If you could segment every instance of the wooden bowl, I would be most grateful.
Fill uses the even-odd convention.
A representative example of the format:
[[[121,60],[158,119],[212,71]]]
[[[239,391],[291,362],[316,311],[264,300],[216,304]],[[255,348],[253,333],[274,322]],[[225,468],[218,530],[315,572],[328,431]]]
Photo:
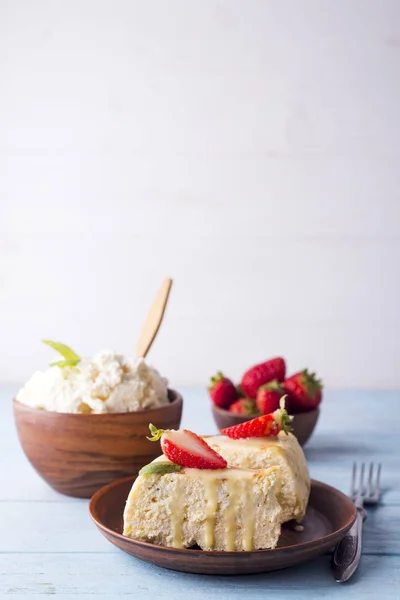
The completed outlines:
[[[26,456],[39,475],[55,490],[66,495],[90,499],[94,492],[113,480],[136,474],[140,468],[161,454],[160,444],[146,439],[149,434],[149,423],[154,423],[157,427],[178,429],[181,419],[183,400],[179,393],[173,390],[168,390],[170,404],[158,408],[127,413],[95,414],[70,414],[41,410],[27,406],[14,399],[14,416],[20,442]]]
[[[320,410],[318,408],[314,410],[302,413],[298,413],[294,415],[294,419],[292,423],[293,434],[295,435],[302,446],[308,441],[316,425],[319,415]],[[215,422],[220,430],[224,428],[232,426],[250,420],[255,417],[245,416],[229,412],[228,410],[222,409],[212,404],[212,410]]]

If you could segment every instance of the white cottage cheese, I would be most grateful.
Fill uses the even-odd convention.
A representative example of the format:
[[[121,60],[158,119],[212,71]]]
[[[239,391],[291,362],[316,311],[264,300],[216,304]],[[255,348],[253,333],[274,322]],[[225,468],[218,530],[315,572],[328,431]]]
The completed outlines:
[[[104,350],[91,359],[82,359],[76,367],[63,367],[53,366],[43,372],[36,372],[19,392],[16,397],[18,401],[36,408],[65,413],[114,413],[129,412],[158,407],[168,403],[167,390],[168,381],[164,378],[142,358],[132,360],[128,360],[112,351]]]

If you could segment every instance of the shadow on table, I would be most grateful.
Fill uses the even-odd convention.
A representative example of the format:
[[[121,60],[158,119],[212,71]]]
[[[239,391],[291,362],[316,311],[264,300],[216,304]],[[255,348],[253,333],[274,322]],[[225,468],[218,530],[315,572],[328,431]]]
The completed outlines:
[[[355,439],[351,438],[343,438],[338,431],[337,435],[324,436],[322,437],[316,436],[309,445],[305,446],[304,451],[308,461],[318,461],[330,462],[345,458],[351,461],[364,461],[373,459],[376,452],[376,447],[372,444],[371,439],[367,436],[363,439],[359,437]]]
[[[339,585],[333,578],[330,567],[330,555],[324,555],[310,562],[287,569],[263,574],[236,576],[217,576],[199,575],[168,572],[168,576],[174,578],[175,576],[181,580],[182,584],[186,583],[188,591],[197,597],[196,592],[203,591],[204,597],[221,599],[252,598],[266,598],[264,592],[272,591],[277,593],[286,600],[291,599],[296,600],[306,594],[308,600],[324,597],[333,598],[337,597],[350,599],[364,593],[368,595],[371,591],[371,586],[374,582],[377,590],[381,584],[382,571],[386,570],[383,556],[363,556],[358,570],[348,582]]]

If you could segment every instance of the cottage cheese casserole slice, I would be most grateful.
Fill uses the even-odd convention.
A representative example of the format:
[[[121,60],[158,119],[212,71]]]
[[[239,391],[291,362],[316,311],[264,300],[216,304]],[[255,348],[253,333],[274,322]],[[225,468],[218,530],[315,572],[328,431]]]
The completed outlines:
[[[196,545],[205,550],[235,551],[272,548],[276,546],[281,532],[282,510],[276,498],[277,469],[272,467],[268,469],[254,470],[236,468],[212,469],[182,468],[179,472],[160,474],[149,474],[139,475],[130,492],[124,513],[124,535],[139,540],[176,548],[189,548]]]
[[[277,467],[277,497],[282,509],[283,522],[294,519],[301,521],[306,511],[310,489],[310,479],[306,460],[302,448],[293,434],[280,431],[277,436],[267,437],[256,437],[235,439],[222,435],[204,438],[208,444],[226,460],[230,466],[251,469],[263,469],[271,467]]]
[[[158,430],[150,424],[153,442],[160,439],[163,455],[142,469],[129,494],[124,513],[124,535],[135,539],[178,548],[188,548],[196,545],[204,550],[245,551],[277,547],[282,523],[293,518],[301,519],[306,509],[309,491],[309,480],[307,467],[303,453],[295,438],[288,432],[290,419],[283,406],[275,412],[254,420],[243,428],[224,431],[228,437],[202,438],[187,430]],[[254,437],[242,437],[250,433]]]

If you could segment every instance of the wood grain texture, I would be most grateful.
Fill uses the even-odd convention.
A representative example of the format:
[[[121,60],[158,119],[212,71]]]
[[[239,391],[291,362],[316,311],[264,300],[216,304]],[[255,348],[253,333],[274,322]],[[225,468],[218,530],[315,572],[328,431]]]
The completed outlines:
[[[314,410],[294,415],[291,425],[293,434],[295,435],[302,446],[306,444],[313,432],[319,417],[320,409],[318,408]],[[219,430],[250,420],[255,417],[247,417],[229,412],[214,405],[211,407],[214,419]]]
[[[88,502],[83,499],[69,499],[65,497],[65,502],[32,502],[28,499],[22,502],[0,504],[3,508],[0,517],[1,532],[0,541],[0,553],[41,552],[101,552],[110,553],[117,551],[100,535],[88,516]],[[368,517],[364,524],[363,554],[389,555],[394,554],[400,554],[400,541],[398,533],[400,529],[400,523],[399,504],[384,506],[369,512]],[[53,535],[49,528],[49,523],[57,523],[57,535]],[[29,511],[31,525],[27,527],[26,520],[20,516]],[[132,561],[133,567],[136,562]]]
[[[382,506],[370,512],[364,526],[363,556],[357,574],[344,589],[333,581],[329,566],[329,556],[323,556],[307,564],[263,575],[219,577],[208,577],[165,570],[135,559],[116,549],[97,532],[87,512],[87,501],[61,495],[45,485],[28,463],[20,447],[13,422],[11,399],[19,386],[0,386],[0,405],[2,412],[0,423],[0,567],[0,596],[20,600],[31,597],[44,600],[54,593],[58,599],[97,597],[107,600],[126,595],[145,600],[157,589],[157,596],[163,600],[202,600],[206,597],[224,600],[263,600],[271,594],[283,600],[319,600],[323,598],[358,600],[398,600],[400,585],[400,480],[398,473],[400,418],[398,407],[400,395],[399,391],[338,391],[326,390],[320,418],[315,431],[305,449],[311,476],[347,492],[353,460],[380,460],[383,464],[383,487]],[[205,388],[180,388],[185,399],[182,426],[195,429],[204,434],[217,433]],[[29,525],[22,516],[29,514]]]
[[[172,285],[172,279],[168,278],[165,278],[149,310],[142,328],[136,348],[136,356],[145,358],[153,343],[161,325],[166,308]]]
[[[180,573],[170,570],[164,570],[143,561],[136,560],[122,552],[116,551],[108,554],[94,553],[77,554],[73,553],[2,554],[0,564],[0,593],[14,600],[24,600],[32,598],[36,600],[47,600],[55,594],[57,600],[70,600],[74,598],[113,600],[126,597],[145,600],[154,595],[155,586],[157,590],[157,598],[164,600],[201,600],[205,598],[212,600],[263,600],[277,597],[281,600],[320,600],[324,598],[331,600],[373,600],[377,597],[382,600],[398,600],[400,581],[400,556],[383,557],[364,556],[351,585],[340,586],[331,579],[328,556],[323,556],[312,561],[286,570],[250,576],[206,576]]]
[[[125,413],[99,414],[65,414],[40,410],[29,407],[14,400],[14,415],[19,438],[23,449],[29,461],[42,478],[57,491],[69,495],[84,498],[88,498],[99,488],[113,480],[132,474],[136,474],[141,467],[150,462],[161,453],[159,443],[153,443],[146,439],[149,432],[148,425],[152,422],[163,428],[179,428],[182,411],[182,397],[175,391],[169,390],[169,404],[155,409]]]

